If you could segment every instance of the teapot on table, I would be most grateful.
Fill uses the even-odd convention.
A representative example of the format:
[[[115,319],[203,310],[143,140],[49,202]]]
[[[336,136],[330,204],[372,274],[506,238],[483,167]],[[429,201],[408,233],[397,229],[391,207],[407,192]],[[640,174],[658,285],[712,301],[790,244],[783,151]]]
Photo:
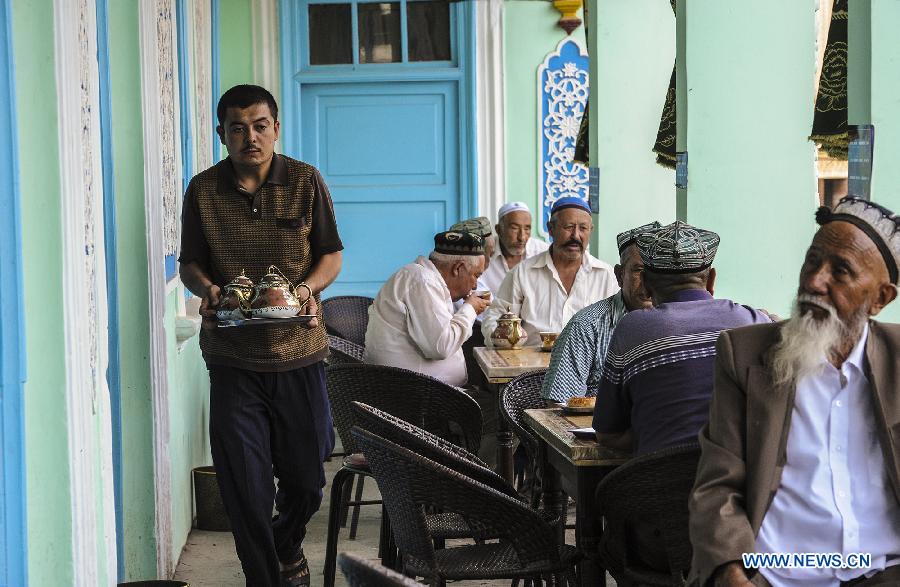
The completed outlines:
[[[254,294],[250,304],[250,310],[253,317],[262,318],[284,318],[296,316],[301,313],[303,309],[307,304],[309,297],[302,304],[298,300],[295,289],[290,282],[275,265],[271,265],[267,273],[254,288]],[[304,287],[309,290],[308,286],[302,283],[299,287]]]
[[[528,337],[523,325],[520,317],[507,308],[507,312],[500,316],[497,322],[497,325],[490,337],[493,347],[501,349],[516,349],[521,348],[524,344]]]

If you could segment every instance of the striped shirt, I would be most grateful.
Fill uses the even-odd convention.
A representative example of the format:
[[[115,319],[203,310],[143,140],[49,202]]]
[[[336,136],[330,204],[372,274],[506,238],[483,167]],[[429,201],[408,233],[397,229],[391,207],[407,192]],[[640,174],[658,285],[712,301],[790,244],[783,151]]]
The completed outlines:
[[[575,396],[595,396],[598,390],[603,362],[614,328],[627,311],[620,291],[612,296],[589,305],[576,313],[570,320],[560,334],[554,345],[548,371],[543,382],[541,395],[544,399],[562,403]]]
[[[599,433],[619,433],[632,429],[636,456],[676,445],[696,441],[699,430],[708,419],[708,408],[712,393],[716,341],[721,331],[751,324],[770,322],[769,318],[760,312],[725,299],[714,299],[704,290],[683,290],[675,295],[673,300],[654,308],[632,311],[622,318],[614,331],[604,362],[592,425]]]

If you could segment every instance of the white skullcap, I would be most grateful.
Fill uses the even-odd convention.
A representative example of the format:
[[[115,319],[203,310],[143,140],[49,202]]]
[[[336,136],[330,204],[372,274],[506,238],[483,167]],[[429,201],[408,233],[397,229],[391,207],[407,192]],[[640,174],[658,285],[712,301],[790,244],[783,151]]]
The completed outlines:
[[[498,220],[511,212],[522,211],[528,212],[530,214],[531,212],[528,206],[523,202],[515,201],[517,202],[509,202],[500,207],[498,215]]]

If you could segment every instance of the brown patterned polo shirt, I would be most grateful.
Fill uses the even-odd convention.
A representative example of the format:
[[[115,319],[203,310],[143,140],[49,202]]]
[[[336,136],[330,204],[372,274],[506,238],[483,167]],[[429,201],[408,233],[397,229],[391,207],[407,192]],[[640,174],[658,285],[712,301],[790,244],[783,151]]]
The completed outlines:
[[[331,199],[320,173],[312,166],[277,153],[273,158],[268,178],[253,195],[241,189],[237,183],[230,159],[226,159],[194,177],[187,190],[183,207],[182,242],[179,263],[197,262],[214,283],[222,288],[242,271],[256,283],[273,264],[293,283],[302,282],[320,257],[343,249],[337,230]],[[207,365],[224,365],[258,371],[284,371],[299,368],[324,359],[327,355],[327,342],[319,303],[319,326],[311,330],[295,324],[201,330],[200,346]]]

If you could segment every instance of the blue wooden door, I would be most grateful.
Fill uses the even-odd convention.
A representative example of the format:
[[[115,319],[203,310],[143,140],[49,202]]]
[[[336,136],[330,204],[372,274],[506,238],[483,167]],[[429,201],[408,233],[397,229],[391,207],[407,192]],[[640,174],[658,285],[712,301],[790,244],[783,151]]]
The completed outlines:
[[[319,168],[331,192],[344,249],[342,274],[324,295],[374,295],[389,276],[401,266],[432,250],[434,234],[474,212],[474,91],[472,79],[473,38],[471,34],[473,7],[466,3],[453,4],[432,0],[402,0],[395,2],[366,2],[362,0],[295,0],[281,3],[285,77],[282,108],[283,150]]]
[[[330,189],[344,245],[344,268],[337,282],[329,288],[328,295],[356,294],[374,297],[383,281],[395,270],[418,254],[429,251],[433,235],[459,219],[459,181],[456,82],[439,82],[340,84],[314,85],[302,91],[303,151],[305,159],[318,167]]]

